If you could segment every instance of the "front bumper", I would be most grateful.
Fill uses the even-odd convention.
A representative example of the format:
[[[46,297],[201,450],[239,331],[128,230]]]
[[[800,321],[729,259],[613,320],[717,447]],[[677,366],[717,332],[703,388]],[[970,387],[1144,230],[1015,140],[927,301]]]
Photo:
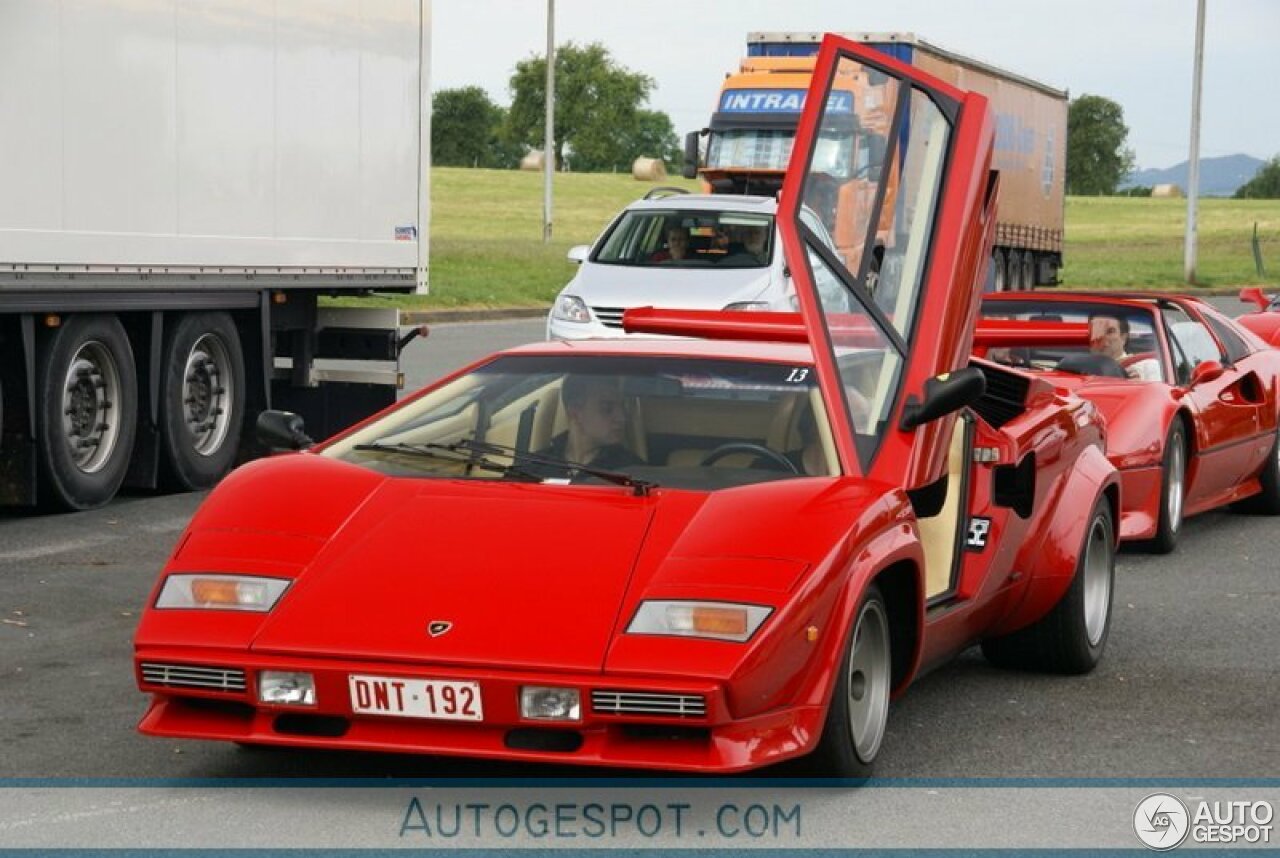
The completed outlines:
[[[146,735],[300,747],[429,754],[526,761],[725,773],[750,769],[804,754],[818,742],[824,714],[820,707],[807,706],[782,709],[740,720],[732,717],[723,685],[715,681],[674,681],[664,678],[430,667],[394,663],[267,656],[233,651],[146,649],[135,652],[135,675],[140,688],[154,696],[138,727]],[[482,722],[435,720],[403,716],[355,714],[349,697],[348,677],[353,674],[479,682],[485,715]],[[592,690],[618,690],[703,696],[706,702],[705,716],[611,714],[595,711],[591,697]],[[579,723],[523,720],[518,711],[519,688],[525,685],[577,687],[581,693],[583,711]],[[143,663],[225,668],[244,672],[244,690],[166,687],[143,678]],[[257,674],[263,670],[309,672],[316,678],[316,705],[307,707],[257,703]]]

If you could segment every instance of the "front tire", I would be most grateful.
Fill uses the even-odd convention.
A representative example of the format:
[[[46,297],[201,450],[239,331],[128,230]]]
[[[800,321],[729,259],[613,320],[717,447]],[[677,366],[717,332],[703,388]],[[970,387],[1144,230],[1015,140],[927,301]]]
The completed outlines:
[[[852,623],[820,742],[809,759],[816,775],[846,778],[867,778],[883,741],[886,730],[892,675],[889,620],[885,602],[877,586],[872,584],[867,590]]]
[[[135,436],[137,409],[137,384],[134,358],[125,330],[117,318],[109,315],[71,316],[50,334],[42,346],[37,382],[39,409],[37,430],[42,475],[50,505],[70,510],[85,510],[105,505],[116,494],[127,472]]]
[[[1182,529],[1185,494],[1188,446],[1186,441],[1184,423],[1175,418],[1167,436],[1162,467],[1162,481],[1156,534],[1144,545],[1149,552],[1157,554],[1169,554],[1175,549]]]
[[[1107,498],[1099,498],[1091,517],[1078,558],[1074,577],[1068,590],[1050,612],[1033,624],[1008,635],[983,641],[982,650],[987,659],[996,666],[1071,675],[1089,673],[1100,659],[1109,635],[1114,586],[1115,546],[1114,518]]]
[[[209,488],[232,467],[237,453],[243,420],[245,389],[244,363],[238,334],[230,317],[222,312],[185,314],[166,336],[161,384],[160,425],[166,484],[181,491]]]

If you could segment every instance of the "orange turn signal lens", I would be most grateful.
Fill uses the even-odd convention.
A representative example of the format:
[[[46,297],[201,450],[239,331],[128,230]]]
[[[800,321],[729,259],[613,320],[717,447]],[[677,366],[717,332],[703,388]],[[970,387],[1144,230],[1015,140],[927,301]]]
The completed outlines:
[[[234,581],[214,579],[196,579],[191,582],[191,591],[193,600],[200,605],[239,605],[238,582]]]
[[[695,632],[718,635],[742,636],[746,634],[748,626],[746,609],[741,608],[702,606],[695,606],[692,611],[692,627]]]

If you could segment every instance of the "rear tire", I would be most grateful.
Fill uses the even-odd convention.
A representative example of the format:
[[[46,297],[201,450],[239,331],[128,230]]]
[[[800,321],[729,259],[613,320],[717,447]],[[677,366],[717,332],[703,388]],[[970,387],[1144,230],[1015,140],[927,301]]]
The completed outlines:
[[[1259,493],[1240,502],[1238,506],[1241,510],[1252,513],[1271,515],[1280,515],[1280,428],[1278,428],[1268,459],[1259,474],[1261,489]]]
[[[1108,501],[1104,497],[1099,499],[1094,509],[1079,553],[1074,577],[1067,591],[1050,612],[1033,624],[1008,635],[983,641],[981,646],[985,656],[994,666],[1072,675],[1090,672],[1100,660],[1110,629],[1114,587],[1115,533],[1113,516]]]
[[[1175,549],[1182,529],[1188,452],[1184,425],[1181,420],[1175,418],[1167,436],[1162,467],[1162,480],[1160,498],[1160,507],[1155,535],[1143,545],[1147,551],[1157,554],[1169,554]]]
[[[243,421],[245,390],[245,373],[240,341],[231,317],[222,312],[184,314],[166,335],[162,373],[159,424],[165,471],[165,482],[169,487],[181,490],[203,489],[212,485],[230,470],[237,454]]]
[[[873,584],[868,588],[856,613],[845,646],[839,674],[818,746],[808,759],[809,767],[818,776],[849,778],[867,778],[886,732],[890,688],[892,684],[891,637],[886,604],[877,586]]]
[[[50,505],[70,510],[85,510],[105,505],[115,495],[126,475],[133,448],[137,415],[137,383],[134,359],[126,332],[117,318],[110,315],[71,315],[42,342],[37,371],[38,409],[37,434],[42,480]]]

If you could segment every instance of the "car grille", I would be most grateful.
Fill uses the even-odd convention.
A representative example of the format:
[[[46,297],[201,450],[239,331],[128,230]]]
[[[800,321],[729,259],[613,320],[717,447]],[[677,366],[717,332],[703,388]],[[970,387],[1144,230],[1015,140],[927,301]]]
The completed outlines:
[[[679,717],[704,717],[706,713],[706,699],[700,695],[602,690],[594,690],[591,695],[593,711],[602,714],[637,715],[657,715]]]
[[[626,308],[616,307],[597,307],[590,307],[593,314],[601,323],[607,327],[614,328],[619,330],[623,328],[623,314]]]
[[[169,687],[221,691],[244,691],[246,687],[245,671],[241,669],[177,664],[143,663],[141,667],[144,681],[149,684]]]

